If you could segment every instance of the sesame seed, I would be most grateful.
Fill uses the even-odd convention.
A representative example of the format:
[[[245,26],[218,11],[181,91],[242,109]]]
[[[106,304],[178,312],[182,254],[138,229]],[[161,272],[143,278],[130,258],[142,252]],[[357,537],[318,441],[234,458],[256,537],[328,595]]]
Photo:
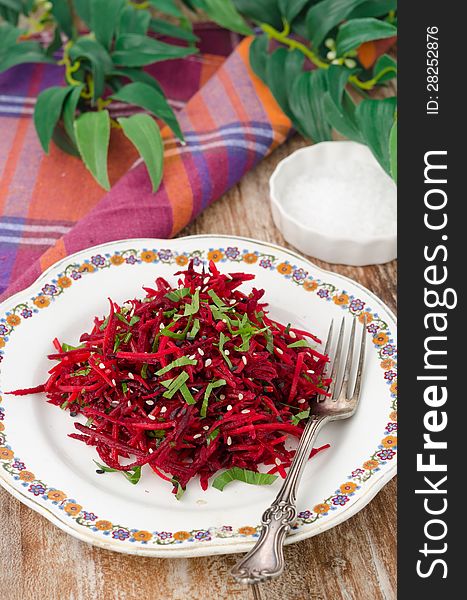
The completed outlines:
[[[233,305],[237,302],[236,301],[235,299],[231,299],[229,303],[231,304],[229,305]]]
[[[208,367],[212,365],[212,358],[211,360],[210,358],[206,360],[205,363],[205,367]]]
[[[295,339],[297,337],[294,331],[290,330],[292,331],[289,331],[289,336],[293,339]]]
[[[193,439],[197,439],[201,437],[201,435],[199,432],[197,435],[196,433],[193,437]]]
[[[105,364],[101,362],[99,365],[100,370],[101,369],[105,369]]]
[[[283,350],[280,348],[276,348],[277,353],[281,355],[283,354]]]
[[[151,420],[155,420],[156,418],[154,415],[150,414],[149,413],[148,418]]]
[[[232,405],[229,404],[227,407],[227,411],[231,411],[232,409]]]
[[[232,440],[230,436],[227,438],[227,445],[230,446],[232,444]]]
[[[115,379],[112,379],[111,382],[114,387],[116,386],[116,382]]]
[[[200,356],[204,356],[205,353],[204,352],[201,348],[198,348],[198,352]]]
[[[304,399],[299,399],[298,402],[298,404],[302,404],[306,402],[306,400]]]
[[[190,360],[194,360],[196,357],[196,355],[194,354],[190,355],[189,358]]]
[[[154,451],[153,448],[149,448],[148,451],[151,455]]]
[[[225,351],[224,349],[224,354],[228,356],[230,353],[228,349],[226,349]]]
[[[227,279],[231,280],[234,278],[229,274],[227,273],[225,276]]]
[[[249,409],[245,409],[240,412],[243,414],[249,414],[250,412],[250,410]]]
[[[160,411],[160,414],[162,414],[166,412],[167,411],[167,407],[165,406],[163,406]]]
[[[159,326],[159,329],[162,330],[166,327],[165,326],[164,323],[161,322]]]
[[[209,426],[205,425],[204,427],[203,425],[203,430],[207,431],[208,429],[209,431]]]
[[[246,366],[247,362],[247,358],[244,356],[242,356],[242,361]]]
[[[129,407],[133,406],[132,405],[130,400],[128,400],[127,405]]]
[[[128,374],[128,378],[134,380],[135,378],[133,373],[129,372]]]
[[[225,319],[226,318],[222,319],[222,322],[225,324],[227,324],[227,320]]]
[[[220,397],[220,400],[225,400],[226,396],[223,394],[222,394],[218,397]]]
[[[146,404],[150,406],[154,405],[154,401],[152,400],[146,400]]]
[[[279,465],[277,466],[281,465],[281,460],[278,458],[276,458],[275,461],[276,465]]]
[[[210,277],[208,276],[206,276],[203,281],[203,285],[205,285],[210,281]]]
[[[238,399],[241,400],[245,397],[243,395],[241,392],[238,396]]]
[[[114,407],[119,405],[119,401],[115,400],[111,402],[111,406],[115,406]]]
[[[199,389],[194,387],[190,388],[192,389],[192,391],[196,393],[199,392]]]

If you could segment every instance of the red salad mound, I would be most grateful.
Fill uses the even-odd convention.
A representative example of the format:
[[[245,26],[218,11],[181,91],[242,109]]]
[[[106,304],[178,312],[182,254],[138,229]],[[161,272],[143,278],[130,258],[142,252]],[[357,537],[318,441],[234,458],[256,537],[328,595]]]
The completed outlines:
[[[75,348],[54,339],[55,352],[48,357],[56,362],[45,385],[29,390],[17,390],[16,395],[44,391],[49,402],[87,418],[86,424],[75,423],[76,432],[69,436],[96,448],[101,461],[98,472],[120,470],[134,483],[138,482],[142,466],[148,464],[159,477],[172,483],[178,498],[192,477],[199,475],[202,488],[207,489],[209,479],[220,471],[212,484],[219,489],[235,479],[257,484],[269,484],[290,465],[294,452],[285,447],[288,436],[300,437],[313,399],[331,383],[323,374],[328,358],[314,348],[319,340],[311,334],[269,319],[263,299],[264,290],[254,289],[248,295],[239,289],[242,283],[254,279],[253,275],[239,273],[221,274],[211,261],[208,272],[197,272],[191,263],[186,271],[178,273],[178,287],[172,287],[165,279],[157,278],[155,289],[145,288],[146,298],[127,301],[122,307],[110,299],[110,311],[105,319],[95,318],[91,332],[80,336],[81,345]],[[270,466],[268,473],[258,473],[260,464]]]

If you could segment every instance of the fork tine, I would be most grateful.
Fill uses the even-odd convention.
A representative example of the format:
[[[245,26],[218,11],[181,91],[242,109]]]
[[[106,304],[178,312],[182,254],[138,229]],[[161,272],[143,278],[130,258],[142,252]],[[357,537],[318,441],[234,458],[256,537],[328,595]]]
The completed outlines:
[[[327,355],[329,354],[330,346],[331,346],[332,338],[334,323],[334,319],[331,319],[330,325],[329,327],[328,334],[324,350],[324,354]],[[320,394],[317,398],[317,402],[320,402],[324,400],[326,396],[322,394]]]
[[[350,336],[349,343],[345,365],[343,377],[339,393],[338,395],[339,399],[349,398],[349,383],[352,365],[353,361],[354,345],[355,339],[356,319],[354,317],[352,324],[351,332]]]
[[[365,354],[366,334],[366,324],[367,320],[365,315],[364,319],[361,337],[360,348],[357,371],[354,389],[351,401],[358,401],[360,396],[363,367]]]
[[[336,381],[341,357],[343,343],[343,339],[345,328],[345,317],[343,317],[341,323],[334,359],[332,370],[330,376],[332,380],[328,391],[333,401],[337,399],[336,398],[334,393],[336,385]]]

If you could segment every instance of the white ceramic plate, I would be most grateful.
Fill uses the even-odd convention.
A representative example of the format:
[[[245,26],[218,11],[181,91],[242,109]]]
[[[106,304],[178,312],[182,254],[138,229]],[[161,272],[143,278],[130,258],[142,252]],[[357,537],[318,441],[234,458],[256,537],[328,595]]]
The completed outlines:
[[[266,243],[242,238],[215,236],[195,236],[170,240],[140,239],[104,244],[70,256],[50,268],[32,286],[10,298],[0,306],[0,386],[3,391],[42,384],[50,367],[47,357],[54,336],[72,343],[90,326],[93,316],[106,314],[108,295],[119,302],[142,294],[142,284],[151,284],[157,275],[174,281],[173,274],[191,258],[200,264],[211,258],[223,272],[242,270],[256,274],[255,286],[267,289],[271,317],[309,330],[324,338],[332,317],[368,315],[368,343],[361,405],[355,417],[348,421],[332,423],[321,432],[317,443],[332,445],[308,463],[298,498],[299,518],[287,541],[295,542],[337,525],[362,509],[396,472],[396,323],[392,312],[370,292],[351,280],[322,270],[296,254]],[[92,544],[125,553],[156,556],[193,556],[246,551],[257,538],[261,513],[272,501],[281,483],[257,487],[234,481],[223,492],[210,488],[205,493],[194,480],[181,501],[176,500],[169,487],[146,468],[138,485],[132,486],[119,474],[95,474],[95,450],[67,437],[74,429],[70,414],[46,403],[43,395],[14,397],[3,394],[0,406],[0,483],[13,495],[71,535]]]

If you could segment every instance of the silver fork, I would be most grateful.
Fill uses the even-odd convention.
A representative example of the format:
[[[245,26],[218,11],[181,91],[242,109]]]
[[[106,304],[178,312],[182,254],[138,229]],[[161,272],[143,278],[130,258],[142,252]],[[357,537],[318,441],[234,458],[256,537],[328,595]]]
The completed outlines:
[[[270,507],[263,513],[261,534],[254,547],[234,567],[231,572],[234,578],[241,583],[254,584],[279,576],[284,568],[283,546],[285,537],[297,515],[296,502],[297,491],[303,471],[311,452],[316,437],[321,428],[330,421],[349,418],[356,412],[360,397],[365,349],[366,318],[363,324],[355,382],[352,394],[350,392],[350,381],[353,363],[356,323],[356,319],[353,320],[348,349],[341,384],[337,384],[342,353],[345,325],[345,319],[343,317],[339,332],[338,339],[330,376],[332,381],[328,389],[328,396],[320,395],[313,407],[313,413],[307,422],[288,473],[278,494]],[[333,321],[330,326],[325,348],[325,354],[329,354],[332,341]]]

